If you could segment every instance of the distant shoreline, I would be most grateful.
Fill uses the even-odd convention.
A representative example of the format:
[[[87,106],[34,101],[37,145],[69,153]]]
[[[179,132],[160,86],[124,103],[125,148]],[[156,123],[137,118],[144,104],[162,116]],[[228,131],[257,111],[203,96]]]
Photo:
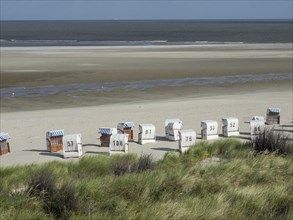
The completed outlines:
[[[0,48],[54,48],[54,47],[58,48],[62,47],[67,48],[88,48],[92,47],[101,48],[129,47],[161,47],[159,46],[166,47],[180,47],[203,46],[208,46],[243,45],[271,45],[275,44],[292,45],[292,42],[262,42],[264,43],[256,42],[234,42],[206,41],[184,42],[172,42],[161,40],[139,41],[89,41],[67,40],[25,40],[27,41],[19,40],[6,40],[0,39]]]
[[[4,51],[21,50],[19,51],[26,50],[43,50],[47,49],[51,50],[69,49],[67,50],[91,49],[95,50],[96,49],[124,49],[122,48],[139,49],[148,48],[152,49],[156,48],[161,49],[168,48],[172,49],[181,48],[190,48],[195,47],[193,48],[204,47],[230,47],[228,46],[235,47],[243,47],[247,46],[254,47],[275,47],[284,46],[293,47],[293,43],[284,43],[280,42],[272,43],[255,43],[233,42],[177,42],[166,42],[166,44],[142,44],[134,45],[136,44],[128,45],[53,45],[47,46],[49,45],[29,46],[0,46],[0,50]]]
[[[194,22],[225,22],[229,23],[238,22],[270,22],[292,22],[293,20],[293,19],[106,19],[92,20],[88,19],[80,20],[75,20],[70,19],[66,20],[3,20],[0,22],[155,22],[167,22],[171,21],[180,22],[189,22],[187,21]]]
[[[88,47],[92,46],[99,47],[105,47],[134,46],[132,47],[139,46],[147,46],[145,47],[152,46],[181,46],[212,45],[225,45],[250,44],[254,44],[258,42],[247,42],[249,43],[241,42],[226,42],[208,41],[186,42],[170,42],[163,40],[138,41],[90,41],[68,40],[6,40],[0,39],[0,48],[11,47],[61,47]],[[277,44],[283,42],[273,42]],[[262,44],[268,44],[266,43],[259,43]]]

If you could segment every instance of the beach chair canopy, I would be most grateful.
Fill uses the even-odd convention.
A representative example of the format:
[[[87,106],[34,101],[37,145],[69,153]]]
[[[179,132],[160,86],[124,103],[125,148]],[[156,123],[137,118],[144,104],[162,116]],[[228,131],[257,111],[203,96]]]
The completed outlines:
[[[280,113],[281,109],[280,111],[280,108],[268,108],[267,111],[267,113]]]
[[[0,142],[7,141],[9,138],[10,140],[10,135],[7,133],[0,133]]]
[[[117,129],[113,128],[99,128],[99,129],[98,133],[103,134],[112,135],[114,133],[118,133],[113,131]]]
[[[132,121],[128,122],[121,123],[123,124],[123,128],[133,128],[134,126],[134,122]]]
[[[65,135],[64,134],[64,130],[54,130],[47,132],[49,133],[49,137],[57,137]]]

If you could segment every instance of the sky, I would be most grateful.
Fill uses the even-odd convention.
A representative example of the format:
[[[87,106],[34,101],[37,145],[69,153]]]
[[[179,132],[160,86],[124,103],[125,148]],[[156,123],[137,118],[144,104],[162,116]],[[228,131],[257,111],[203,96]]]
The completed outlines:
[[[3,20],[103,20],[148,19],[293,19],[293,0],[133,0],[131,1],[119,0],[40,0],[0,0],[0,19]]]

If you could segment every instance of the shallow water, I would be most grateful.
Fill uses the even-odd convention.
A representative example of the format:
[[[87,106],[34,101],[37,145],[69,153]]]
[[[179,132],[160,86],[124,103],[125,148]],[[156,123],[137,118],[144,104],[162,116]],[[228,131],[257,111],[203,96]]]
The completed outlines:
[[[173,87],[196,86],[208,85],[227,84],[268,81],[277,80],[287,80],[293,78],[293,73],[270,73],[268,74],[259,74],[241,75],[231,76],[209,77],[179,78],[181,79],[153,80],[144,80],[140,81],[104,83],[86,84],[74,84],[54,85],[48,86],[30,87],[26,87],[4,88],[0,89],[0,95],[1,99],[11,99],[19,97],[42,97],[47,96],[64,94],[65,95],[73,95],[82,92],[108,92],[112,91],[116,89],[133,90],[143,90],[155,88],[164,86],[165,87]]]

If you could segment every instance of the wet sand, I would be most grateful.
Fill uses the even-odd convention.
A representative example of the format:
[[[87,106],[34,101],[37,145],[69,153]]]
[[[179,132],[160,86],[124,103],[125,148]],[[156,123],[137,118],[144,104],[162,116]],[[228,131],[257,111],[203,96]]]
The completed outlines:
[[[118,89],[110,91],[111,92],[105,91],[101,92],[97,91],[87,92],[79,92],[68,94],[59,94],[42,97],[19,97],[4,99],[0,99],[1,109],[1,113],[42,110],[69,108],[74,108],[90,106],[100,106],[114,104],[127,105],[130,103],[141,103],[162,100],[169,100],[171,101],[175,99],[183,100],[187,98],[207,97],[220,95],[241,94],[266,91],[270,92],[287,91],[292,91],[293,77],[289,80],[282,80],[239,83],[227,84],[220,84],[196,86],[188,85],[190,86],[179,86],[173,87],[167,86],[163,86],[142,90],[130,90]]]
[[[51,85],[78,83],[89,83],[112,82],[145,80],[168,79],[177,78],[219,76],[251,74],[270,73],[288,73],[292,72],[292,44],[229,44],[227,45],[205,45],[171,46],[95,47],[35,47],[13,48],[0,48],[1,52],[1,88],[13,87]]]

